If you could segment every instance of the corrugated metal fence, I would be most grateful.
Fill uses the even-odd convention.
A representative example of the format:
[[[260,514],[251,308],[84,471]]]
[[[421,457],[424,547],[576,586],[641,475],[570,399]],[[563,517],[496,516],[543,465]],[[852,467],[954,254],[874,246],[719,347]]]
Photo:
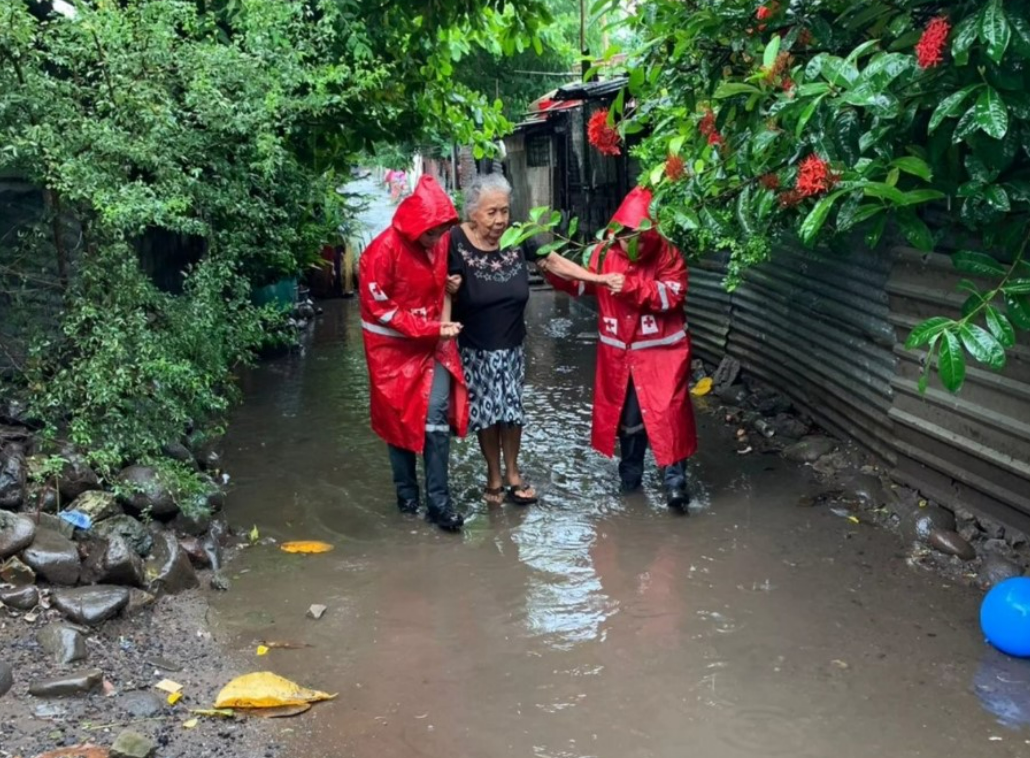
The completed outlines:
[[[946,256],[923,257],[903,247],[869,251],[856,244],[854,249],[817,254],[783,250],[772,263],[755,268],[732,295],[724,291],[725,259],[713,258],[692,266],[688,312],[695,353],[715,363],[727,354],[738,359],[747,370],[780,390],[826,429],[859,442],[890,467],[894,478],[947,505],[967,507],[1024,530],[1030,530],[1030,344],[1024,334],[1003,373],[969,367],[967,385],[957,397],[933,388],[922,398],[916,390],[920,356],[901,347],[912,326],[927,316],[957,314],[963,299],[953,289],[958,280]]]

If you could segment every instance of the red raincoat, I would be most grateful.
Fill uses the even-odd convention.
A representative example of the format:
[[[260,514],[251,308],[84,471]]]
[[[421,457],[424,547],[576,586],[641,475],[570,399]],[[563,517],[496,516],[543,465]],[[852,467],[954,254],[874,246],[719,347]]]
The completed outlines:
[[[679,251],[652,229],[640,234],[637,261],[631,261],[620,243],[612,246],[601,262],[602,243],[594,248],[589,269],[603,274],[624,273],[625,287],[617,296],[604,287],[548,276],[556,288],[574,295],[597,294],[599,308],[599,337],[592,425],[592,447],[611,458],[631,377],[636,390],[650,444],[659,466],[672,465],[696,453],[697,445],[695,422],[689,393],[690,341],[685,322],[684,306],[688,282],[688,271]],[[627,196],[612,220],[627,228],[637,229],[649,215],[651,192],[637,187]]]
[[[448,255],[446,234],[431,255],[417,241],[422,234],[441,225],[457,222],[458,216],[450,199],[434,179],[424,175],[412,195],[400,203],[390,227],[377,237],[362,254],[359,262],[360,308],[370,383],[371,424],[373,431],[391,445],[416,452],[423,451],[434,362],[439,361],[453,377],[449,411],[451,428],[463,437],[467,432],[468,414],[467,390],[456,341],[440,339],[440,320],[444,302]]]

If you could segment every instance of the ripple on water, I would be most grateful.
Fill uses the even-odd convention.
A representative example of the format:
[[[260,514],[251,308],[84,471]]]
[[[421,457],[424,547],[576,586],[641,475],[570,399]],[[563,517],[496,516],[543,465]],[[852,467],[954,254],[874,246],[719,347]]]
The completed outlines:
[[[718,740],[734,749],[759,758],[784,755],[800,756],[808,754],[805,731],[796,714],[774,706],[732,707],[724,711],[728,727],[717,730]]]

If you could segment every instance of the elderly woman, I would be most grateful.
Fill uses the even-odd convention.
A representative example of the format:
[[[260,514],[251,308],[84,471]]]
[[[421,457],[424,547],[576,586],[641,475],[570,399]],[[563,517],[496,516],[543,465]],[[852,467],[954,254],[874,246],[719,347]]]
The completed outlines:
[[[530,243],[502,250],[500,240],[509,223],[511,186],[501,174],[489,174],[476,177],[465,191],[465,222],[450,231],[450,272],[454,321],[463,324],[459,342],[469,396],[469,429],[476,432],[487,467],[487,480],[483,495],[489,504],[500,504],[506,496],[509,501],[522,506],[537,502],[537,492],[523,479],[518,462],[524,418],[522,399],[525,377],[525,310],[529,297],[528,265],[536,261],[536,246]],[[578,267],[564,273],[568,276],[599,283],[600,278]]]

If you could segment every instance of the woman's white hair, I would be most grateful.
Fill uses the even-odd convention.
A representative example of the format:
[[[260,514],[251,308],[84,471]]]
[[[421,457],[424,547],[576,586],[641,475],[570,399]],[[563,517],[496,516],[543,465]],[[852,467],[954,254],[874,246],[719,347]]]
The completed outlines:
[[[501,192],[510,197],[512,193],[511,183],[500,173],[478,174],[464,191],[464,201],[463,208],[466,218],[470,218],[472,213],[476,210],[484,194],[495,192]]]

